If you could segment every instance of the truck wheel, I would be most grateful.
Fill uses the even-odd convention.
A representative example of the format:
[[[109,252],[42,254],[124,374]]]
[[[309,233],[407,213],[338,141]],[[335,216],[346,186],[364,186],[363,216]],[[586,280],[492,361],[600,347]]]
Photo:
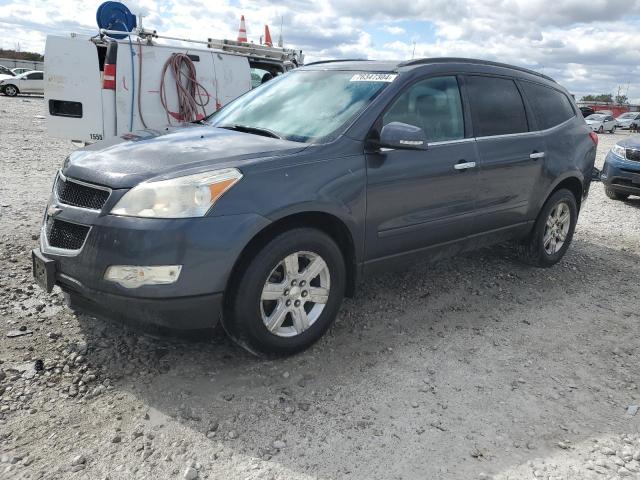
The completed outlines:
[[[293,354],[309,347],[324,334],[336,317],[344,295],[346,271],[344,259],[340,249],[334,241],[324,232],[310,228],[297,228],[285,232],[272,239],[253,256],[242,264],[227,288],[228,295],[222,320],[223,327],[234,341],[252,353],[261,356],[281,356]]]
[[[613,200],[624,200],[628,199],[629,195],[630,194],[621,193],[616,191],[610,187],[606,186],[605,187],[605,193],[607,197]]]
[[[519,252],[521,257],[525,262],[538,267],[550,267],[559,261],[565,254],[572,240],[578,216],[578,212],[576,200],[572,192],[566,189],[560,189],[552,194],[544,204],[539,214],[533,229],[528,238],[519,245]]]
[[[6,95],[10,97],[14,97],[19,93],[18,88],[11,84],[4,87],[3,92]]]

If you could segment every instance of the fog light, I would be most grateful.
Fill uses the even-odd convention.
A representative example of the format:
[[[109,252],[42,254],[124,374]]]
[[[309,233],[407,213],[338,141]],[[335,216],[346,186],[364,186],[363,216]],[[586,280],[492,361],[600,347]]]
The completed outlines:
[[[175,283],[178,279],[181,271],[182,265],[175,265],[171,266],[109,266],[106,271],[104,277],[105,280],[115,282],[126,288],[136,288],[146,285],[159,285]]]

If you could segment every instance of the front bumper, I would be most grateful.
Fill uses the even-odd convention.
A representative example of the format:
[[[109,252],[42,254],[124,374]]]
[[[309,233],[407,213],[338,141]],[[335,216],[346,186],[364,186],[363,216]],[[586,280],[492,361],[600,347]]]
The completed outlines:
[[[621,158],[610,151],[606,156],[601,175],[601,179],[604,184],[616,191],[633,195],[640,195],[640,162]]]
[[[43,258],[55,260],[55,283],[66,293],[70,305],[94,315],[135,323],[143,323],[176,329],[212,328],[220,318],[223,293],[234,265],[243,248],[257,232],[270,222],[262,216],[251,214],[183,219],[148,219],[116,216],[100,213],[87,218],[86,210],[58,204],[55,220],[90,226],[90,230],[81,248],[73,251],[66,251],[48,246],[46,228],[42,231],[40,248]],[[157,265],[183,265],[177,282],[166,285],[146,285],[136,288],[126,288],[116,283],[103,280],[105,272],[110,265],[152,266]]]

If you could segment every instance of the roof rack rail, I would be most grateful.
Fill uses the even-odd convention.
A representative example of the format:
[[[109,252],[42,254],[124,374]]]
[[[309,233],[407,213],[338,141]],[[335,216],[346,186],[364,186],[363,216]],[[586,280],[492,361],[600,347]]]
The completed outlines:
[[[526,68],[493,61],[456,57],[444,57],[440,58],[424,58],[407,61],[401,63],[397,66],[412,66],[433,63],[449,63],[460,62],[469,63],[507,68],[519,71],[544,78],[555,83],[557,83],[554,79],[544,74]]]
[[[305,66],[324,64],[332,63],[345,62],[371,61],[368,59],[357,58],[355,59],[342,59],[326,60],[313,62],[305,64]]]

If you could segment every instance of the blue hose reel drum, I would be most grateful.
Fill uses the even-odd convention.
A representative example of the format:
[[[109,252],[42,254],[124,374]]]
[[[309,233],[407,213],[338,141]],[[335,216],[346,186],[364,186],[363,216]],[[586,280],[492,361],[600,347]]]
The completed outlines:
[[[114,30],[126,32],[131,32],[137,25],[136,17],[131,12],[124,4],[114,1],[106,1],[99,6],[96,15],[96,19],[99,29]],[[128,36],[124,34],[110,34],[109,36],[116,39],[123,39]]]

